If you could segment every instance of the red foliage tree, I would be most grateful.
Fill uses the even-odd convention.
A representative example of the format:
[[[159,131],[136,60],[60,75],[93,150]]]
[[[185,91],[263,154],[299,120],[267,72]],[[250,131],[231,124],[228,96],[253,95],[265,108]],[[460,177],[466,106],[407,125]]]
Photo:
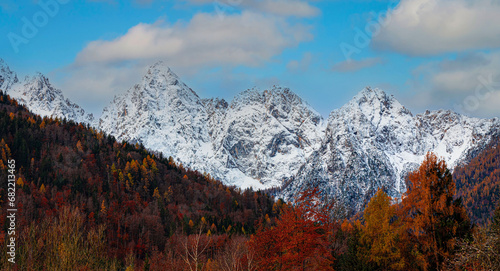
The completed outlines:
[[[281,214],[274,226],[268,218],[265,222],[266,226],[262,226],[252,238],[250,242],[250,246],[255,252],[257,260],[260,270],[332,270],[333,258],[332,254],[329,248],[329,237],[332,233],[333,227],[330,214],[334,204],[322,205],[317,188],[303,192],[294,205],[284,205],[281,210]]]

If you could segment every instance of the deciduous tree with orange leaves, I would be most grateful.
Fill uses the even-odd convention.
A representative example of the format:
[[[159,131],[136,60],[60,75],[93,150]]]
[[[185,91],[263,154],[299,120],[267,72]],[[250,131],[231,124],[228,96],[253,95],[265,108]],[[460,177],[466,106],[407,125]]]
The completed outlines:
[[[317,189],[304,191],[294,205],[284,205],[281,211],[281,215],[275,224],[262,226],[260,230],[253,236],[250,242],[251,248],[255,251],[257,260],[260,270],[333,270],[332,265],[334,260],[331,252],[329,248],[329,237],[332,233],[334,220],[333,222],[330,215],[334,204],[323,204]]]
[[[472,230],[470,221],[460,199],[455,199],[455,184],[444,160],[439,160],[435,154],[428,153],[424,161],[418,169],[410,174],[408,179],[407,190],[402,199],[401,217],[406,228],[406,235],[407,253],[410,264],[419,264],[422,270],[442,270],[445,260],[452,256],[456,248],[457,240],[471,234]]]

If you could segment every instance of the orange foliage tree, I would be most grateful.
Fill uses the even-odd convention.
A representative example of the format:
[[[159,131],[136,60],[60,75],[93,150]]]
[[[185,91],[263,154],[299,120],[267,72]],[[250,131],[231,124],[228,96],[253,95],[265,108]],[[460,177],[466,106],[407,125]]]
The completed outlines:
[[[270,221],[267,222],[268,226],[262,226],[252,238],[250,244],[256,255],[256,259],[260,270],[332,270],[333,258],[332,254],[329,248],[329,237],[331,236],[334,224],[330,215],[333,208],[333,202],[330,204],[323,205],[317,189],[304,191],[294,205],[283,205],[280,216],[275,225],[270,225]]]
[[[456,248],[457,240],[471,234],[472,230],[470,221],[460,199],[454,199],[455,193],[455,184],[451,174],[443,160],[438,160],[436,155],[429,152],[419,169],[411,173],[408,179],[407,192],[403,195],[401,213],[406,230],[407,244],[412,244],[406,247],[411,251],[406,255],[413,255],[408,259],[413,259],[415,264],[420,264],[420,268],[427,270],[439,270],[443,268],[444,261],[452,256]]]

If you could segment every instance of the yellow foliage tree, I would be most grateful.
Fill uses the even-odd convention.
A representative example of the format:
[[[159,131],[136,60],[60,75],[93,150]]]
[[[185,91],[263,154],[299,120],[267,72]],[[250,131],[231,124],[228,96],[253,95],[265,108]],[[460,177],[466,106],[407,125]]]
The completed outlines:
[[[361,245],[357,256],[368,262],[374,263],[383,270],[405,270],[405,263],[397,244],[399,232],[397,221],[391,222],[396,217],[396,210],[394,205],[391,205],[390,198],[383,190],[379,190],[369,203],[364,211],[364,224],[358,223],[360,230],[360,241]]]
[[[78,141],[76,146],[78,151],[81,152],[83,152],[83,147],[81,141],[80,140]]]
[[[161,197],[159,193],[158,187],[157,186],[154,190],[153,197],[157,199],[157,200],[161,198]]]
[[[24,187],[24,183],[21,177],[19,177],[16,183],[17,183],[18,186],[23,187]]]

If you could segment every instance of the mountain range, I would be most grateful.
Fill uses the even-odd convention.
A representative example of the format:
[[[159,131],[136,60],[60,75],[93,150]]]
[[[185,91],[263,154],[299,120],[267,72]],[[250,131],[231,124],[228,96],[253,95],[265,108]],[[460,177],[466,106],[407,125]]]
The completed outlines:
[[[335,110],[325,119],[290,89],[274,86],[268,90],[249,89],[237,95],[230,103],[221,98],[202,99],[162,62],[152,65],[139,83],[115,98],[103,110],[102,116],[98,119],[87,113],[79,106],[65,98],[62,92],[52,86],[47,78],[40,74],[27,78],[21,82],[5,63],[0,59],[0,88],[35,113],[44,116],[64,118],[88,124],[121,140],[141,144],[150,149],[172,157],[185,166],[211,175],[227,184],[243,188],[251,187],[255,189],[278,188],[277,196],[291,200],[299,191],[311,187],[318,187],[324,194],[341,199],[347,206],[358,211],[381,186],[390,196],[397,197],[406,190],[405,179],[408,172],[415,170],[430,150],[445,159],[450,169],[468,162],[480,153],[500,131],[500,122],[497,118],[491,119],[470,118],[451,111],[442,110],[413,114],[393,97],[378,89],[365,88],[343,107]]]

